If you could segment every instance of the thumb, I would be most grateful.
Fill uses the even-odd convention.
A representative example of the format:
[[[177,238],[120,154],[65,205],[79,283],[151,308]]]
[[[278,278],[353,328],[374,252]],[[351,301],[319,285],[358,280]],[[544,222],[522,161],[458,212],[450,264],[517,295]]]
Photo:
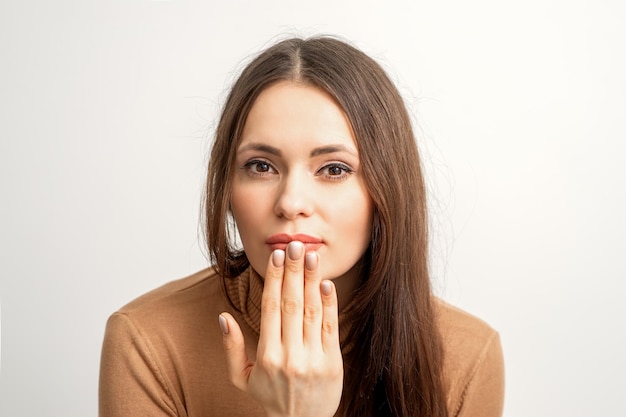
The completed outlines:
[[[249,375],[253,365],[248,359],[245,347],[244,337],[238,324],[230,314],[224,312],[219,315],[219,322],[223,335],[223,343],[230,380],[239,389],[247,392],[248,382]]]

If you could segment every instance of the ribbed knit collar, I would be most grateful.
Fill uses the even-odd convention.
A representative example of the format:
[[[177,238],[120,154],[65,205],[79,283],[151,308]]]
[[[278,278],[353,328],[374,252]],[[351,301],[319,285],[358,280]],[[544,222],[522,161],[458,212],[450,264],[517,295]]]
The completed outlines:
[[[258,337],[260,333],[261,303],[263,288],[263,278],[250,267],[237,278],[225,280],[225,286],[228,297],[234,305],[241,313],[245,321]]]
[[[240,277],[225,280],[225,287],[227,295],[239,312],[247,324],[257,336],[260,334],[261,302],[264,282],[262,277],[250,267],[239,276]],[[344,313],[339,315],[340,335],[340,339],[343,345],[344,339],[347,334],[347,321]]]

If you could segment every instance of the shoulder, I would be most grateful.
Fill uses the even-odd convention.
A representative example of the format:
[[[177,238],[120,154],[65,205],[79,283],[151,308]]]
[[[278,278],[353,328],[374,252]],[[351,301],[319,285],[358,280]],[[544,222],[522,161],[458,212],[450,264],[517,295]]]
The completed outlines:
[[[133,300],[114,313],[109,319],[107,325],[107,336],[116,339],[124,333],[126,337],[131,336],[135,339],[147,340],[156,345],[171,343],[176,339],[181,340],[193,339],[199,334],[205,333],[213,321],[217,322],[217,315],[228,308],[229,304],[223,293],[221,278],[212,268],[208,268],[187,277],[169,282]]]
[[[151,311],[172,303],[179,303],[182,301],[193,301],[198,299],[217,295],[221,290],[221,277],[211,268],[207,268],[184,278],[171,281],[161,286],[138,297],[121,308],[118,312],[128,314],[140,314],[144,311]]]
[[[227,389],[222,386],[228,380],[222,346],[222,335],[218,322],[218,314],[224,311],[233,311],[223,289],[222,277],[209,268],[182,279],[172,281],[137,298],[116,311],[107,322],[101,355],[100,386],[100,415],[220,415],[219,411],[213,414],[206,412],[221,409],[232,404],[235,393],[221,402]]]
[[[493,339],[498,337],[498,333],[489,324],[477,317],[465,311],[442,300],[437,298],[435,301],[435,310],[439,327],[447,353],[462,352],[466,356],[472,356],[479,355],[485,345],[490,343]]]
[[[499,333],[484,321],[469,313],[436,298],[435,309],[444,349],[444,377],[446,381],[448,396],[448,406],[452,416],[480,415],[485,416],[500,416],[502,411],[504,388],[504,368]]]

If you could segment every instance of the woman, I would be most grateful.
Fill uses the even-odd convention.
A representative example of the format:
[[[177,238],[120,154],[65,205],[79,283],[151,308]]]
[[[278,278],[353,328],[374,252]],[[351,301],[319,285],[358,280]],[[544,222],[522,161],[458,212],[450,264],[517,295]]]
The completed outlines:
[[[435,298],[431,292],[428,269],[426,196],[419,158],[409,117],[400,95],[380,66],[362,52],[334,38],[288,39],[265,50],[244,69],[227,98],[219,124],[209,164],[205,205],[207,241],[214,267],[162,287],[135,300],[112,316],[107,325],[101,363],[100,416],[143,415],[184,416],[484,416],[501,416],[503,396],[503,364],[498,334],[483,322]],[[244,250],[235,243],[239,235]]]

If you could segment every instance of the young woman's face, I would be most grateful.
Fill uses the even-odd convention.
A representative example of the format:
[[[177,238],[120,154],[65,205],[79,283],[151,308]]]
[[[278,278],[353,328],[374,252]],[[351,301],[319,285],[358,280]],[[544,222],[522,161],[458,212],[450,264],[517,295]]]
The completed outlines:
[[[301,240],[308,249],[318,251],[323,279],[339,278],[353,269],[369,245],[373,213],[373,204],[365,186],[354,136],[343,111],[326,92],[320,89],[290,82],[280,82],[269,87],[259,95],[249,113],[237,151],[232,190],[231,207],[246,254],[252,266],[259,274],[264,275],[271,252],[275,249],[284,249],[290,240]]]

